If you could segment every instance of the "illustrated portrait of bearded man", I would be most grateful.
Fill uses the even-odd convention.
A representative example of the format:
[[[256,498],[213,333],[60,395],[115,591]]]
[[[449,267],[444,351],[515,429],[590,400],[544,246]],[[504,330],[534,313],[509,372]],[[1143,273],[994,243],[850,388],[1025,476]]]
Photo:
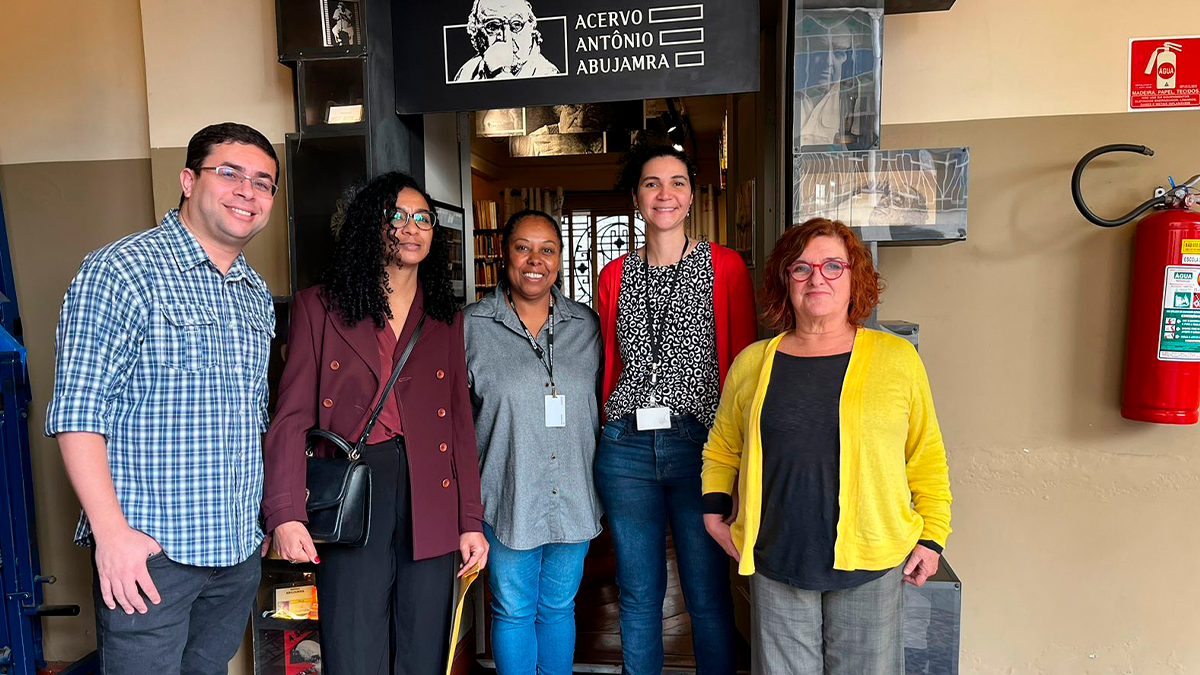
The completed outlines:
[[[561,70],[541,54],[542,35],[537,28],[537,21],[529,0],[474,0],[467,24],[467,30],[476,54],[462,65],[453,78],[455,82],[518,78],[531,78],[559,75]]]

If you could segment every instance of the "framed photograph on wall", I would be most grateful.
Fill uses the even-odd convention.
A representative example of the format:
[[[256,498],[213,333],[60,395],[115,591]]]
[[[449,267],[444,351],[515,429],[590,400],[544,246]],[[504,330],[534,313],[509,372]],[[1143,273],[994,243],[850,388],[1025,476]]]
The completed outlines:
[[[475,127],[476,136],[490,138],[498,137],[521,136],[526,135],[526,110],[521,108],[498,109],[482,110],[474,113]]]
[[[754,245],[756,213],[755,188],[755,180],[751,179],[740,184],[736,192],[734,227],[734,248],[742,257],[745,264],[750,269],[754,269]]]
[[[322,43],[325,47],[349,47],[363,44],[361,9],[360,0],[320,0],[323,32]]]

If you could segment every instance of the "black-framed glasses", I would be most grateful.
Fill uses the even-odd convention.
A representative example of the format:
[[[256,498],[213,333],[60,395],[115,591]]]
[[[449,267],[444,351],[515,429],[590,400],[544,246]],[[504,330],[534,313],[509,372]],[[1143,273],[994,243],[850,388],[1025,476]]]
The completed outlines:
[[[504,27],[507,26],[509,33],[514,35],[522,32],[527,24],[524,18],[517,17],[505,20],[497,18],[489,19],[483,23],[483,29],[490,37],[497,38],[502,36]]]
[[[239,170],[225,165],[211,167],[200,167],[200,171],[213,171],[217,177],[232,185],[239,185],[244,181],[249,180],[254,191],[266,196],[274,197],[279,187],[270,180],[260,177],[250,176]]]
[[[841,277],[850,266],[848,262],[834,259],[826,261],[815,267],[809,263],[802,261],[798,261],[787,268],[787,272],[792,279],[798,282],[803,282],[811,278],[815,270],[819,270],[822,277],[829,281],[835,280]]]
[[[422,209],[411,214],[401,209],[393,208],[390,221],[394,229],[401,229],[407,225],[410,220],[421,230],[431,230],[437,222],[436,213]]]

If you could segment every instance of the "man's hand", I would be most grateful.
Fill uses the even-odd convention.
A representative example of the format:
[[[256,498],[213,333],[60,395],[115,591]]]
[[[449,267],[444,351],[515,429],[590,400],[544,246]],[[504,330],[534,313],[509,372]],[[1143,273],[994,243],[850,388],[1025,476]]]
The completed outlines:
[[[489,545],[482,533],[478,532],[465,532],[460,535],[460,551],[463,562],[457,575],[459,579],[469,572],[477,564],[481,572],[487,564]]]
[[[732,539],[730,526],[721,514],[706,514],[703,515],[705,527],[708,533],[721,547],[729,556],[740,562],[740,552],[735,545]]]
[[[313,542],[305,524],[298,521],[288,521],[277,526],[271,535],[272,545],[277,554],[282,558],[294,563],[307,562],[319,563],[319,559]]]
[[[939,567],[940,555],[934,551],[920,544],[917,544],[907,561],[903,569],[903,581],[920,588],[929,577],[936,573]]]
[[[96,540],[95,559],[101,594],[105,605],[111,610],[115,610],[118,603],[127,614],[139,613],[144,614],[149,610],[141,594],[144,594],[155,605],[162,601],[148,571],[147,558],[163,550],[154,539],[142,532],[126,526],[122,529],[102,537],[94,535]]]

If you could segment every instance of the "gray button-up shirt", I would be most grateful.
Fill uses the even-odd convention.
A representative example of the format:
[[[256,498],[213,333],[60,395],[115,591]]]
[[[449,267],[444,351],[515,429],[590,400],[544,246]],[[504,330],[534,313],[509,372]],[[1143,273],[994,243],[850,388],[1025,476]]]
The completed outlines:
[[[533,350],[517,316],[501,289],[464,309],[468,376],[472,397],[481,470],[484,518],[504,545],[521,551],[552,543],[576,543],[590,540],[599,533],[602,510],[593,482],[593,465],[599,427],[598,387],[602,351],[597,314],[588,307],[567,298],[554,288],[554,373],[557,392],[566,397],[566,427],[545,427],[545,396],[551,393],[547,371]],[[544,326],[536,338],[546,352],[548,332]]]

